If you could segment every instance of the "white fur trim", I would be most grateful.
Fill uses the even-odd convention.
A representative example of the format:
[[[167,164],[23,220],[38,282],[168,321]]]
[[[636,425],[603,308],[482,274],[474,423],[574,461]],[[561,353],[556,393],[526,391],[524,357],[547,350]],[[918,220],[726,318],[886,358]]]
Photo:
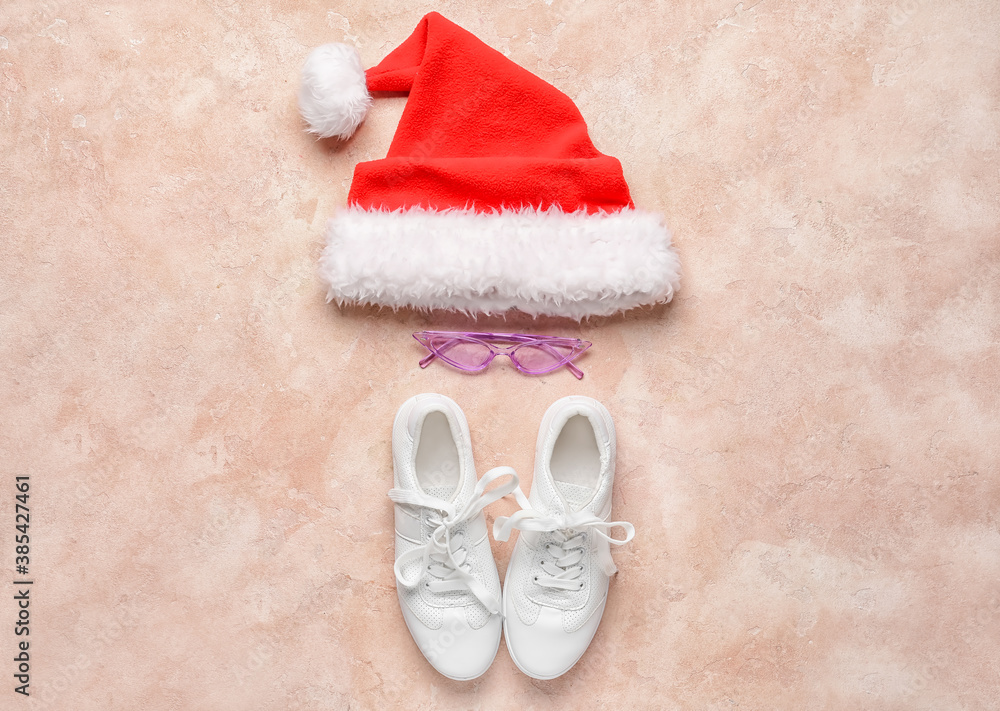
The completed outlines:
[[[301,84],[298,98],[301,115],[310,125],[309,131],[323,138],[334,137],[346,139],[351,136],[363,120],[372,103],[372,99],[367,90],[365,75],[359,54],[355,48],[347,44],[333,43],[318,47],[310,53],[302,70]]]
[[[433,211],[417,208],[389,212],[347,208],[328,222],[325,247],[320,260],[320,276],[328,286],[328,301],[487,313],[499,313],[515,308],[533,315],[567,316],[574,319],[608,315],[633,307],[669,301],[679,285],[679,260],[671,244],[670,233],[657,215],[629,209],[614,213],[586,214],[528,208],[481,214],[470,210]]]

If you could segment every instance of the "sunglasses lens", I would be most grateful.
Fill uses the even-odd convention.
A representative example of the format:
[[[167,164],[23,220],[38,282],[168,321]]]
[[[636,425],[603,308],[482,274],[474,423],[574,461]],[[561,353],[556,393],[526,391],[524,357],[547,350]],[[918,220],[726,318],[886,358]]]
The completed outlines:
[[[488,346],[480,342],[462,338],[441,338],[430,340],[429,347],[440,357],[458,367],[468,369],[478,369],[487,363],[491,356],[491,351]]]
[[[576,347],[569,345],[546,343],[538,343],[536,344],[525,344],[515,349],[511,357],[525,372],[534,373],[545,373],[554,370],[567,362],[573,355]]]

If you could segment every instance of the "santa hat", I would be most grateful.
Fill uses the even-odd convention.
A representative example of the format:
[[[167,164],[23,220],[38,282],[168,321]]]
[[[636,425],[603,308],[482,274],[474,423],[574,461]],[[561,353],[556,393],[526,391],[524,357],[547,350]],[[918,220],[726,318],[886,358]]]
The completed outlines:
[[[319,270],[333,302],[494,313],[516,308],[529,314],[582,318],[670,300],[679,284],[679,262],[660,216],[635,209],[618,159],[600,153],[591,142],[584,119],[570,98],[434,11],[423,18],[412,35],[375,67],[364,71],[357,50],[344,44],[326,44],[311,53],[304,66],[299,102],[302,115],[318,136],[348,139],[362,121],[372,101],[369,92],[408,92],[409,96],[386,158],[357,164],[346,207],[329,221]]]

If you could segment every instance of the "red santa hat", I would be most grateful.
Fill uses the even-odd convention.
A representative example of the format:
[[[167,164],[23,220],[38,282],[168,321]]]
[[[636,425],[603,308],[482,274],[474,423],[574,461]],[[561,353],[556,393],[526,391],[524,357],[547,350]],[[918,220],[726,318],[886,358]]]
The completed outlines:
[[[600,153],[591,142],[584,119],[570,98],[434,11],[423,18],[412,35],[373,68],[364,71],[357,50],[344,44],[323,45],[311,53],[304,67],[298,105],[312,132],[324,137],[350,138],[372,103],[370,92],[408,92],[409,96],[386,158],[357,164],[346,207],[329,221],[319,270],[331,301],[487,313],[518,309],[529,314],[582,318],[670,300],[679,284],[679,262],[660,216],[635,209],[618,159]]]

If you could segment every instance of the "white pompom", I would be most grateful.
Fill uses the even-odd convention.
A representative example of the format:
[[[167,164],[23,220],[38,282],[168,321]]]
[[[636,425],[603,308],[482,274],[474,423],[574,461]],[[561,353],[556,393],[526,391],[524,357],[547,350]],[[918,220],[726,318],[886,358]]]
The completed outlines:
[[[341,139],[348,139],[362,122],[373,100],[367,90],[364,70],[357,50],[348,44],[332,43],[318,47],[310,53],[303,67],[299,98],[300,113],[310,126],[309,131],[323,138],[336,136]]]

